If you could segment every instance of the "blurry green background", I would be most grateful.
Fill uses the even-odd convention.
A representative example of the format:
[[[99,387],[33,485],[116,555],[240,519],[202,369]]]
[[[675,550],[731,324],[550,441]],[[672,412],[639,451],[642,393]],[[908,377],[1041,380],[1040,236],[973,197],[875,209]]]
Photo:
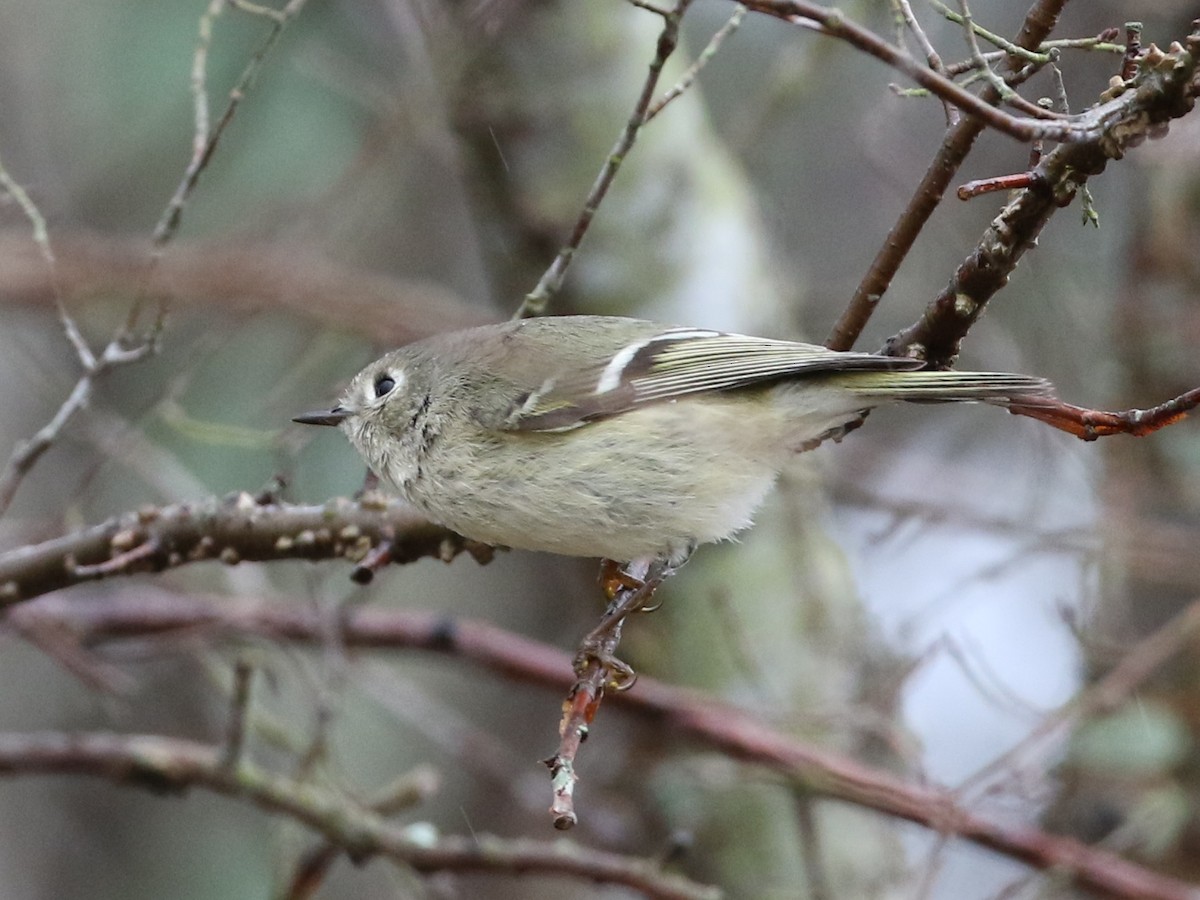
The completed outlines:
[[[340,436],[289,426],[290,415],[325,404],[361,365],[402,338],[509,315],[551,259],[634,102],[655,45],[657,21],[624,3],[312,1],[280,40],[201,180],[159,272],[174,299],[160,355],[106,377],[91,404],[28,478],[0,526],[3,550],[138,507],[258,488],[283,473],[289,499],[315,503],[361,486],[362,465]],[[1198,445],[1193,422],[1144,440],[1086,445],[994,409],[920,407],[881,411],[845,442],[802,457],[744,542],[705,550],[668,588],[664,609],[629,624],[622,653],[640,672],[717,692],[801,735],[907,775],[955,785],[980,767],[1197,593]],[[588,236],[554,311],[622,313],[822,341],[921,175],[945,125],[938,103],[894,96],[895,72],[836,43],[751,15],[689,90],[644,131]],[[543,758],[555,749],[559,696],[504,683],[456,661],[408,654],[324,654],[207,635],[107,644],[95,652],[132,677],[123,695],[95,693],[13,634],[0,644],[0,730],[114,729],[221,739],[233,660],[246,655],[267,673],[255,683],[253,753],[283,767],[325,728],[330,747],[319,777],[365,796],[407,768],[432,761],[445,778],[437,798],[405,816],[451,833],[552,838]],[[191,67],[203,2],[0,0],[0,158],[43,210],[65,267],[94,250],[98,269],[67,280],[70,307],[97,348],[126,314],[154,225],[186,167],[192,141]],[[1092,182],[1102,228],[1081,227],[1077,208],[1059,214],[967,343],[961,365],[1047,375],[1069,402],[1105,408],[1151,405],[1197,384],[1198,128],[1188,120]],[[695,841],[680,867],[741,897],[891,896],[988,897],[1023,871],[1015,865],[856,809],[804,796],[764,774],[646,729],[608,706],[581,755],[581,843],[629,853],[655,852],[681,830]],[[169,799],[69,777],[0,781],[0,894],[7,898],[232,898],[270,895],[309,840],[300,828],[203,791]],[[118,592],[202,592],[330,607],[347,602],[445,609],[571,648],[597,613],[593,563],[506,553],[484,569],[467,559],[384,570],[369,589],[351,585],[346,564],[202,567],[74,590],[98,603]],[[1148,785],[1187,798],[1200,725],[1190,671],[1141,695],[1151,714],[1038,760],[1033,776],[976,805],[987,813],[1041,817],[1094,841],[1128,824]],[[0,204],[0,453],[43,425],[70,390],[79,368],[55,318],[19,208]],[[993,197],[940,208],[859,346],[869,350],[920,313],[1004,201]],[[339,863],[320,897],[616,897],[618,890],[538,878],[417,878],[379,860],[361,868]],[[1104,2],[1072,5],[1055,36],[1078,37],[1143,18],[1147,43],[1183,37],[1190,3]],[[216,21],[207,79],[214,117],[267,26],[230,9]],[[1194,809],[1123,832],[1123,848],[1197,879]],[[1075,108],[1089,104],[1120,65],[1116,57],[1065,54],[1062,69]],[[730,3],[699,0],[685,19],[685,48],[662,81],[665,90],[730,14]],[[1029,152],[1009,138],[985,134],[959,180],[1023,170]],[[1013,34],[1028,4],[995,0],[973,10],[989,28]],[[917,7],[946,60],[966,55],[962,34]],[[890,35],[886,3],[854,2],[844,10]],[[133,260],[120,277],[104,273],[114,255]]]

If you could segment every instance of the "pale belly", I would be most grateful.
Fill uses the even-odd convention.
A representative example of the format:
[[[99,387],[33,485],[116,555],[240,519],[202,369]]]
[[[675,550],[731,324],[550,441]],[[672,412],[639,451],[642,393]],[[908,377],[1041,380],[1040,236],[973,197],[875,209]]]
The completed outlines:
[[[722,403],[709,396],[704,403],[702,440],[697,441],[696,401],[684,401],[636,410],[573,432],[503,434],[483,453],[503,455],[504,465],[496,465],[497,455],[465,465],[450,465],[459,458],[444,447],[423,464],[424,478],[401,492],[433,520],[474,540],[515,548],[624,561],[649,557],[682,558],[694,546],[727,538],[747,527],[794,448],[795,416],[759,416],[759,424],[779,433],[746,435],[743,404],[731,400]],[[637,440],[629,440],[630,429],[637,429]]]

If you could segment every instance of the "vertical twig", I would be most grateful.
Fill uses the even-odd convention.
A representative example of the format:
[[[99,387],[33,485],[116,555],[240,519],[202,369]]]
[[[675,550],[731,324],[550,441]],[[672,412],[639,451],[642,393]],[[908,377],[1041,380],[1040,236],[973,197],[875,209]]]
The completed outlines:
[[[904,25],[913,35],[925,56],[930,68],[942,75],[948,77],[943,61],[914,14],[909,0],[893,0],[896,9]],[[958,121],[960,114],[957,108],[944,100],[942,102],[948,126],[952,126]]]
[[[963,29],[971,58],[977,62],[978,70],[997,93],[1002,101],[1008,102],[1015,96],[1015,92],[1009,87],[1001,77],[997,75],[985,61],[976,36],[976,27],[974,23],[966,0],[958,0]]]
[[[676,84],[648,109],[645,116],[645,122],[649,122],[662,111],[665,107],[689,88],[695,80],[699,73],[714,57],[727,37],[738,29],[747,11],[746,7],[739,4],[726,22],[711,38],[705,48]]]
[[[152,235],[153,254],[146,276],[147,284],[156,267],[163,249],[177,233],[185,206],[217,148],[219,142],[247,94],[253,87],[266,58],[287,25],[302,9],[307,0],[290,0],[281,11],[238,0],[212,0],[200,19],[191,75],[194,115],[193,151],[183,176],[156,225]],[[229,92],[227,105],[215,125],[210,125],[207,86],[207,60],[214,22],[228,4],[244,12],[264,18],[272,23],[270,30],[248,62]],[[141,314],[144,297],[139,297],[131,309],[119,340],[123,343],[130,342]],[[153,344],[162,330],[167,310],[165,301],[160,297],[154,324],[144,339]]]
[[[245,740],[246,723],[253,669],[245,659],[238,659],[234,669],[234,680],[227,733],[221,760],[221,767],[232,772],[238,768],[243,752]]]
[[[635,107],[601,169],[588,194],[570,237],[532,291],[524,299],[513,317],[518,319],[544,314],[550,300],[560,289],[573,258],[588,230],[598,208],[608,191],[647,118],[647,114],[665,62],[672,55],[678,44],[680,22],[692,0],[677,0],[670,10],[654,10],[662,16],[664,23],[657,41],[656,51]]]
[[[1121,73],[1122,80],[1129,81],[1136,75],[1138,59],[1140,54],[1140,38],[1143,26],[1141,22],[1132,21],[1125,24],[1126,34],[1126,41]]]
[[[32,226],[32,237],[48,269],[57,313],[67,338],[74,348],[84,371],[91,371],[96,366],[96,358],[66,308],[58,275],[56,258],[50,242],[45,218],[23,187],[11,175],[0,160],[0,187],[14,199]]]

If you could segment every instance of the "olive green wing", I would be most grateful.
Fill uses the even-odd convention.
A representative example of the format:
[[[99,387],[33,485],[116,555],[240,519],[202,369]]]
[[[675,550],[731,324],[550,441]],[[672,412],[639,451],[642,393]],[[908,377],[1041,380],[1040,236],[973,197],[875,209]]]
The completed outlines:
[[[888,371],[921,368],[920,360],[831,351],[821,346],[689,328],[668,328],[643,335],[604,354],[601,361],[547,378],[535,389],[522,396],[505,423],[507,429],[519,431],[559,431],[568,430],[651,403],[663,402],[697,393],[727,391],[803,375],[858,370]]]

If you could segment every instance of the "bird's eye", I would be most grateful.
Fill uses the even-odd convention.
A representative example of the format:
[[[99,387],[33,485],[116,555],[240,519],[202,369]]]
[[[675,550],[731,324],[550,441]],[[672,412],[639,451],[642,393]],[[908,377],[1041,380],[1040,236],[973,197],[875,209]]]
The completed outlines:
[[[395,386],[395,380],[391,377],[387,375],[382,375],[375,381],[374,388],[376,398],[382,398],[393,390]]]

